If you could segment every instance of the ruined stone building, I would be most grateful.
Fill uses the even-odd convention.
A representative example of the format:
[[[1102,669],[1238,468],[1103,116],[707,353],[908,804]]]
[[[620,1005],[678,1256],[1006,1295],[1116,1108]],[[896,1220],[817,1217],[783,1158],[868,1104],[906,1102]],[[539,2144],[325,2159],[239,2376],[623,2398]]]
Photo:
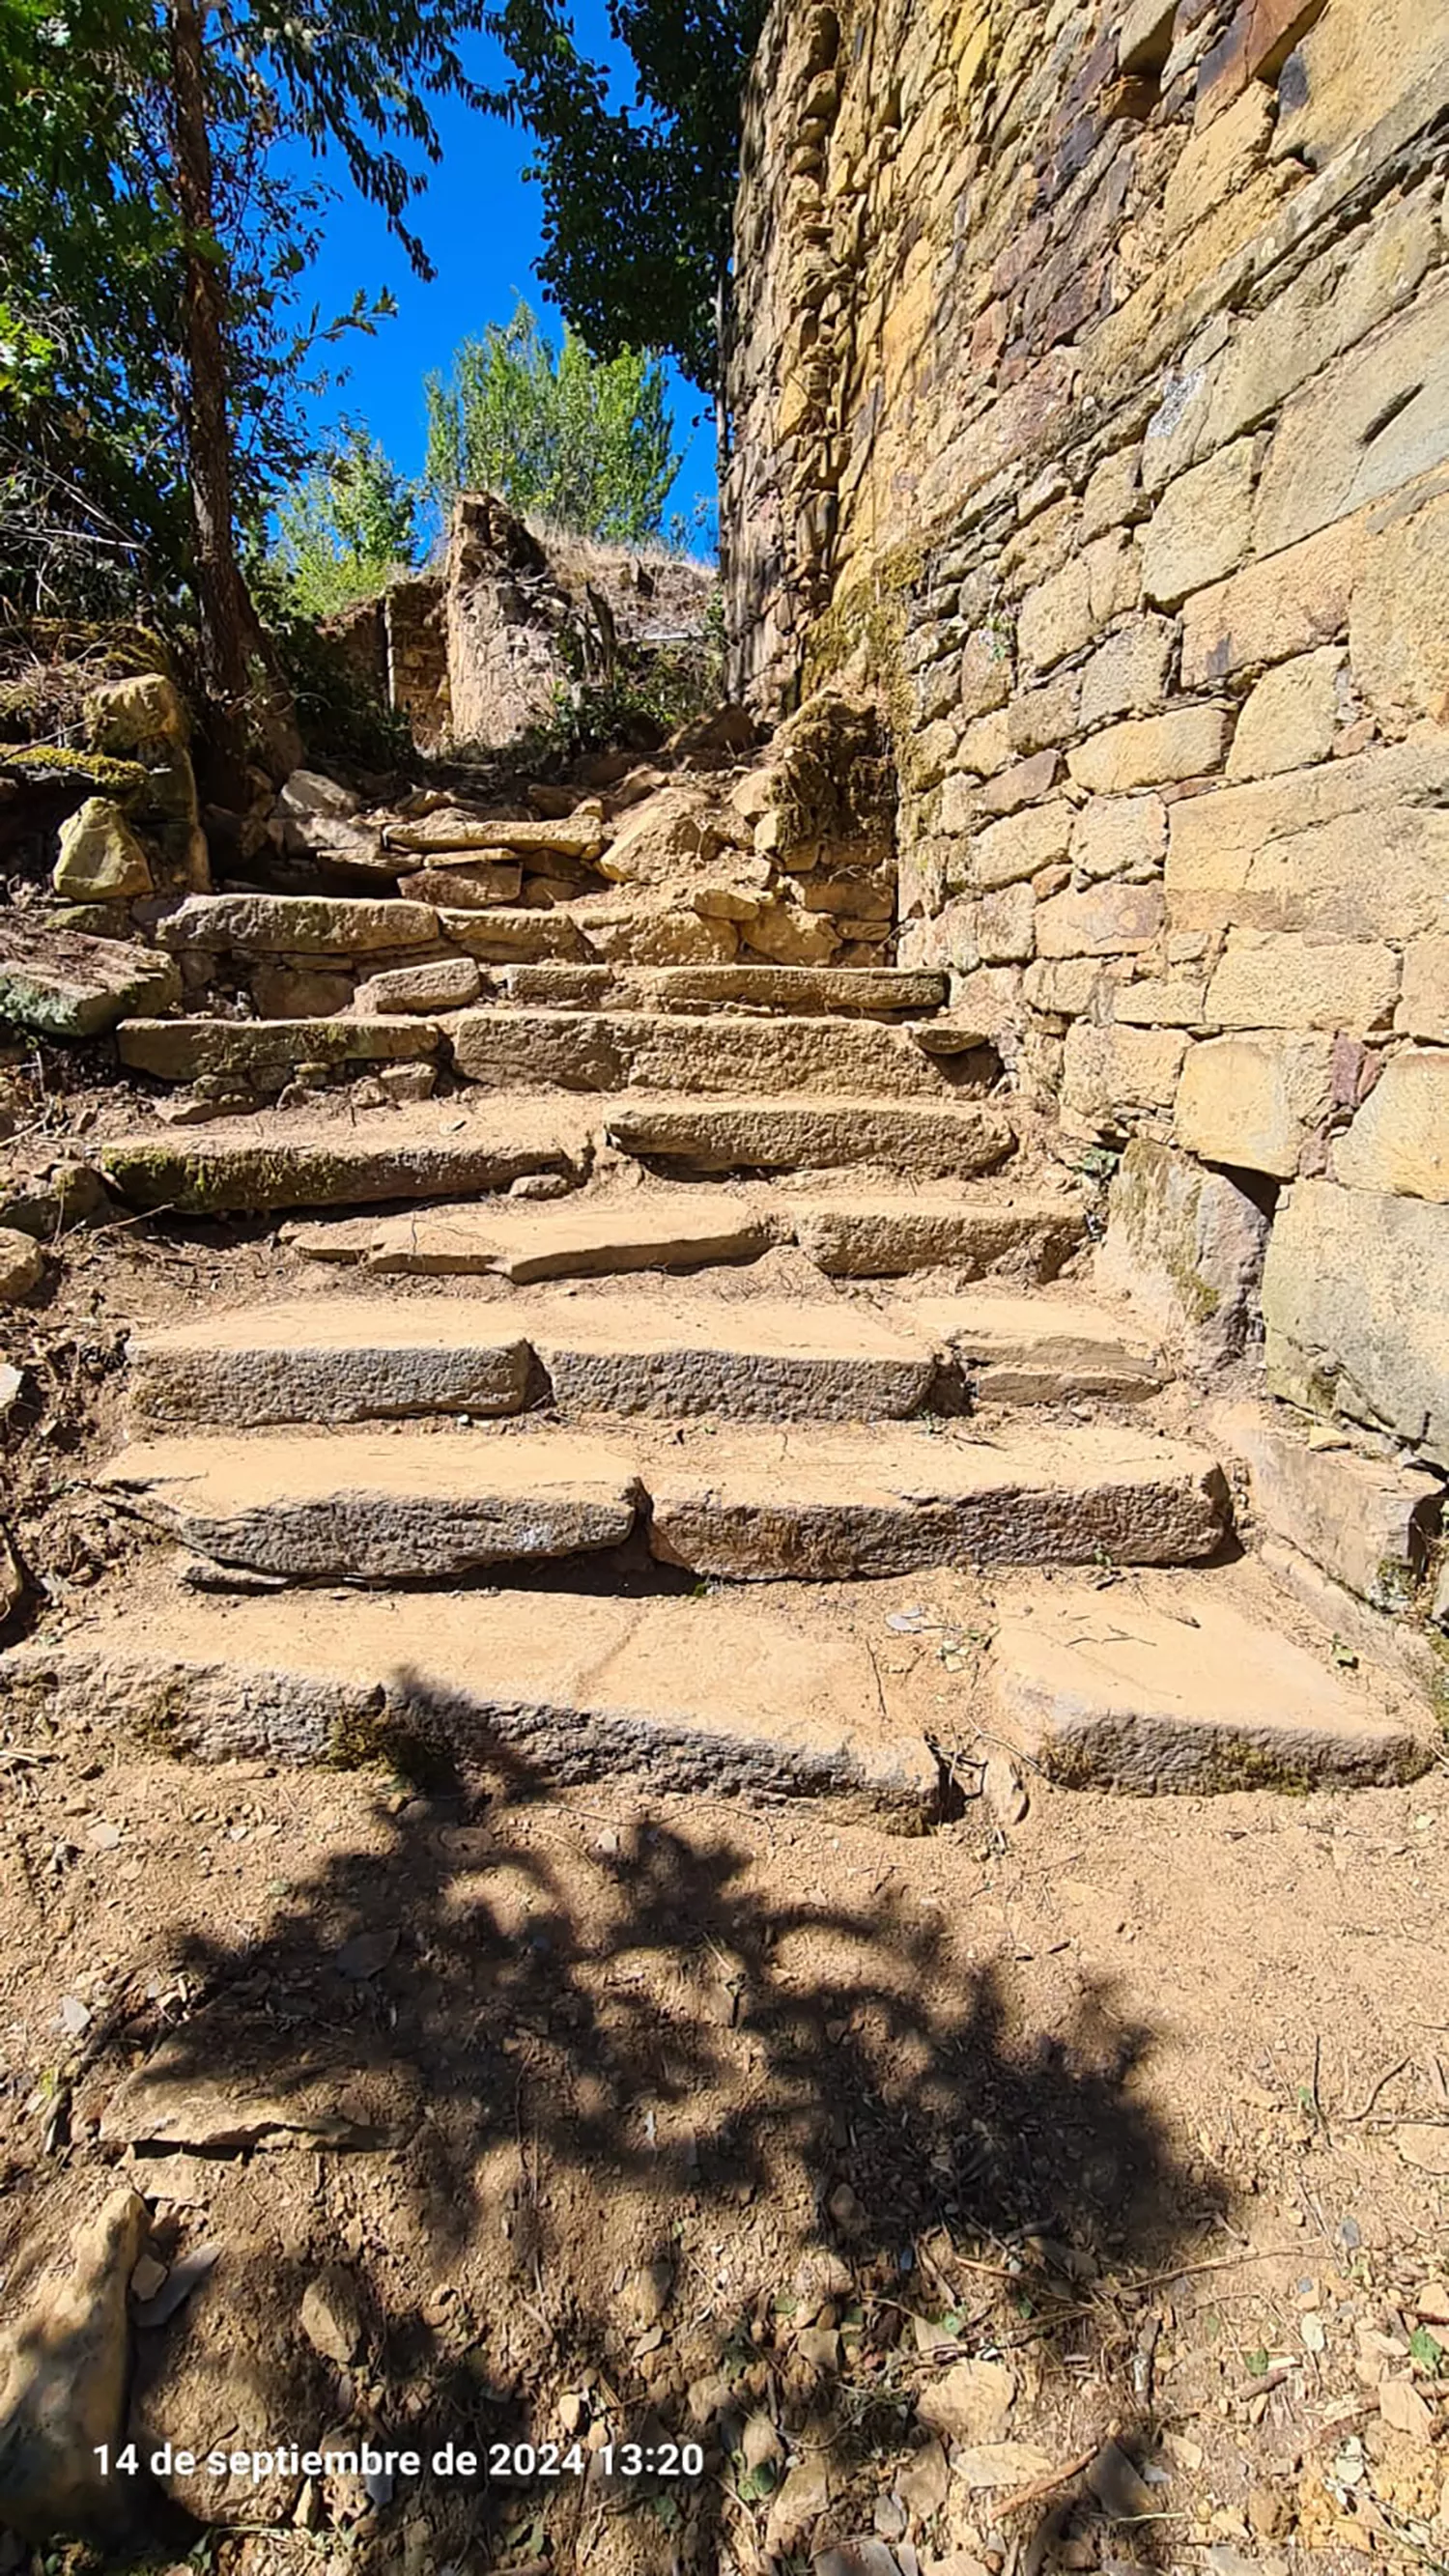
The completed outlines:
[[[803,9],[778,0],[753,75],[736,245],[742,304],[732,387],[740,430],[727,511],[742,682],[765,710],[842,674],[884,695],[900,760],[900,961],[951,969],[954,1005],[999,1046],[1020,1096],[1086,1145],[1123,1146],[1107,1268],[1168,1322],[1230,1349],[1260,1284],[1270,1384],[1298,1402],[1392,1432],[1444,1466],[1449,1445],[1449,10],[1416,0],[856,0]]]

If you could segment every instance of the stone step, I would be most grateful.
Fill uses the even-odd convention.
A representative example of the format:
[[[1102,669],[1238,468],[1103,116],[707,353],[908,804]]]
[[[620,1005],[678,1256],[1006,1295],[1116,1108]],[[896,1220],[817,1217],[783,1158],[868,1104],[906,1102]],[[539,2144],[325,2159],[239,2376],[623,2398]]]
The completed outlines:
[[[464,1117],[449,1103],[422,1112],[376,1111],[352,1122],[263,1114],[185,1131],[159,1130],[108,1139],[94,1148],[94,1163],[120,1198],[134,1208],[195,1217],[284,1209],[375,1205],[408,1200],[452,1199],[503,1190],[525,1175],[555,1172],[574,1184],[586,1179],[594,1145],[589,1120],[568,1103],[535,1099],[490,1102]]]
[[[1048,1777],[1067,1785],[1144,1793],[1385,1784],[1416,1778],[1434,1761],[1433,1728],[1398,1697],[1383,1675],[1361,1678],[1321,1661],[1230,1598],[1220,1577],[1198,1579],[1189,1601],[1168,1578],[1137,1575],[1105,1587],[1053,1580],[1014,1597],[998,1628],[991,1656],[998,1731]]]
[[[557,1208],[523,1211],[466,1203],[388,1216],[292,1227],[286,1239],[303,1258],[399,1275],[498,1275],[518,1284],[559,1277],[687,1268],[753,1259],[772,1245],[797,1245],[827,1276],[894,1277],[919,1268],[949,1268],[970,1278],[994,1274],[1036,1281],[1052,1280],[1085,1238],[1085,1214],[1077,1201],[971,1199],[791,1200],[761,1191],[752,1199],[695,1185],[599,1200],[582,1195]]]
[[[936,1060],[916,1045],[910,1031],[875,1022],[812,1018],[716,1016],[694,1017],[644,1012],[534,1011],[515,1005],[462,1011],[446,1020],[456,1071],[464,1078],[492,1089],[677,1092],[691,1099],[703,1094],[844,1094],[889,1099],[950,1099],[978,1061],[969,1056]]]
[[[433,906],[394,897],[359,898],[330,895],[285,895],[226,893],[188,895],[178,903],[145,908],[157,946],[172,952],[240,953],[251,956],[358,956],[395,951],[438,941],[440,917]]]
[[[749,963],[649,968],[616,964],[594,965],[523,964],[506,971],[505,985],[510,1000],[537,1007],[596,1009],[605,1006],[651,1012],[747,1011],[795,1017],[831,1016],[885,1019],[934,1013],[946,1004],[949,978],[934,971],[887,968],[802,968]]]
[[[203,1076],[230,1075],[257,1092],[279,1091],[292,1080],[299,1066],[386,1063],[438,1057],[444,1044],[437,1020],[414,1016],[335,1017],[253,1020],[210,1017],[128,1020],[116,1032],[121,1064],[169,1082],[190,1083]]]
[[[1091,1397],[1134,1403],[1158,1391],[1171,1375],[1159,1343],[1138,1324],[1123,1321],[1105,1309],[1082,1300],[973,1293],[958,1297],[921,1297],[901,1302],[894,1310],[899,1319],[934,1340],[956,1363],[976,1404],[1049,1403]]]
[[[986,1443],[944,1426],[875,1425],[867,1429],[690,1426],[680,1435],[622,1424],[608,1440],[540,1422],[499,1431],[301,1432],[134,1443],[102,1470],[97,1482],[199,1555],[225,1566],[292,1580],[447,1581],[474,1569],[621,1546],[638,1523],[660,1562],[730,1581],[841,1580],[961,1564],[1187,1563],[1213,1553],[1228,1522],[1227,1484],[1211,1456],[1180,1444],[1107,1430],[1015,1431]]]
[[[703,1103],[668,1098],[638,1099],[610,1100],[603,1119],[603,1133],[614,1147],[646,1161],[662,1161],[700,1171],[815,1170],[865,1163],[920,1177],[958,1178],[997,1168],[1016,1150],[1016,1134],[1005,1113],[992,1104],[958,1100],[882,1102],[879,1098],[835,1098],[790,1102],[775,1098],[723,1098]]]
[[[938,1370],[933,1346],[845,1303],[780,1303],[770,1300],[672,1302],[653,1295],[539,1305],[501,1300],[324,1297],[244,1310],[179,1327],[137,1331],[129,1344],[136,1419],[164,1426],[210,1422],[244,1427],[289,1421],[341,1422],[435,1413],[498,1415],[547,1395],[570,1412],[724,1416],[781,1420],[902,1418],[924,1407]]]
[[[24,1646],[0,1656],[0,1689],[12,1727],[111,1727],[120,1737],[202,1762],[249,1757],[284,1763],[357,1763],[426,1748],[506,1772],[515,1794],[621,1774],[656,1792],[809,1797],[907,1833],[924,1829],[938,1813],[940,1769],[890,1675],[879,1676],[865,1646],[817,1624],[806,1631],[745,1595],[648,1600],[474,1593],[164,1602],[149,1612],[132,1601],[97,1618],[69,1641]]]

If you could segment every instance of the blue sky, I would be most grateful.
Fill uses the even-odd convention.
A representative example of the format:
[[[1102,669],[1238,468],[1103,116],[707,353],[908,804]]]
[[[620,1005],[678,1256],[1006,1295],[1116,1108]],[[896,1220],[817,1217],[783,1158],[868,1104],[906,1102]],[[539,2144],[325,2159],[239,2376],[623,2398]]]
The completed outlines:
[[[521,294],[557,333],[562,326],[532,271],[541,246],[539,189],[522,178],[531,147],[525,133],[447,101],[436,115],[445,155],[409,214],[438,273],[430,285],[418,281],[382,219],[343,182],[329,214],[326,243],[302,287],[305,298],[320,305],[324,321],[347,307],[357,287],[392,290],[399,312],[370,338],[349,334],[337,354],[350,371],[347,380],[309,408],[327,424],[343,416],[363,422],[408,475],[421,470],[425,448],[424,376],[446,368],[457,343],[492,320],[507,321]],[[667,512],[688,512],[698,495],[714,496],[714,429],[705,398],[670,371],[676,445],[685,457]],[[603,0],[579,0],[574,19],[580,48],[620,69],[624,96],[633,96],[632,66],[610,39]],[[478,38],[469,65],[479,79],[501,84],[505,66],[494,45]]]

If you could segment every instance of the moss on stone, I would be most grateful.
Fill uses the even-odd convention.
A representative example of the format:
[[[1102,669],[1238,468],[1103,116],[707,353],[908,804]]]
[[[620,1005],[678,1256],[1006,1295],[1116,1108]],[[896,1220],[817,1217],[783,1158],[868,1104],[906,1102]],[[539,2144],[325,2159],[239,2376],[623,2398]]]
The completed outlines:
[[[37,784],[60,782],[88,783],[123,802],[139,795],[148,785],[148,772],[142,764],[98,753],[74,751],[58,745],[0,745],[0,767]]]

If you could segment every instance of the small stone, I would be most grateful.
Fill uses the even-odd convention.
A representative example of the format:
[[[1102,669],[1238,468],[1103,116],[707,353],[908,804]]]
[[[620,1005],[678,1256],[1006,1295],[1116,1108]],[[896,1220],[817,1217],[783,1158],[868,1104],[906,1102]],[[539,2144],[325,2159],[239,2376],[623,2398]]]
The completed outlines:
[[[633,2272],[624,2285],[623,2300],[629,2319],[637,2328],[644,2329],[656,2324],[668,2308],[673,2289],[673,2268],[667,2259],[661,2257]]]
[[[131,900],[153,892],[153,878],[148,856],[117,805],[107,798],[91,797],[60,827],[58,859],[51,879],[57,894],[79,903]]]
[[[1449,2281],[1434,2281],[1424,2285],[1417,2293],[1413,2302],[1416,2315],[1422,2321],[1431,2325],[1449,2325]]]
[[[846,2234],[857,2232],[865,2224],[865,2211],[854,2190],[848,2182],[842,2181],[831,2191],[827,2204],[828,2213],[835,2224]]]
[[[754,2472],[772,2464],[783,2456],[784,2446],[776,2427],[767,2413],[757,2412],[748,2417],[743,2429],[740,2447],[747,2471]]]
[[[329,2265],[308,2283],[300,2304],[299,2319],[303,2332],[315,2350],[343,2370],[351,2367],[366,2339],[366,2325],[360,2293],[353,2275],[342,2265]]]
[[[69,2037],[79,2037],[88,2027],[92,2018],[90,2007],[80,1997],[72,1995],[63,1998],[57,2016],[61,2028]]]
[[[131,2295],[140,2304],[146,2304],[158,2295],[169,2276],[169,2266],[149,2253],[143,2253],[134,2268],[130,2280]]]
[[[0,1304],[17,1302],[30,1295],[44,1274],[44,1257],[39,1247],[29,1236],[9,1227],[0,1227]]]
[[[397,1928],[391,1927],[355,1936],[340,1947],[335,1956],[335,1963],[340,1974],[351,1981],[364,1981],[378,1974],[394,1955],[398,1947],[400,1935]]]
[[[552,1201],[569,1194],[571,1183],[562,1173],[538,1172],[519,1175],[510,1185],[508,1194],[511,1199],[538,1202]]]
[[[375,1077],[376,1083],[390,1101],[405,1103],[423,1102],[432,1096],[437,1083],[437,1068],[430,1063],[403,1063],[380,1068]]]
[[[0,1363],[0,1421],[7,1417],[21,1397],[24,1386],[23,1371],[9,1362]]]
[[[1087,2488],[1112,2520],[1133,2520],[1154,2514],[1156,2499],[1127,2454],[1114,2441],[1105,2444],[1086,2473]]]
[[[45,2280],[0,2349],[0,2521],[26,2540],[45,2541],[62,2532],[103,2541],[118,2537],[127,2524],[123,2482],[101,2479],[96,2446],[116,2447],[122,2434],[130,2359],[126,2304],[128,2284],[142,2248],[147,2221],[144,2201],[127,2185],[113,2192],[73,2239],[70,2273],[63,2281]]]
[[[1006,2363],[972,2359],[955,2364],[941,2380],[923,2390],[917,2400],[917,2419],[931,2431],[953,2441],[982,2445],[1000,2440],[1006,2435],[1016,2394],[1016,2378]]]

